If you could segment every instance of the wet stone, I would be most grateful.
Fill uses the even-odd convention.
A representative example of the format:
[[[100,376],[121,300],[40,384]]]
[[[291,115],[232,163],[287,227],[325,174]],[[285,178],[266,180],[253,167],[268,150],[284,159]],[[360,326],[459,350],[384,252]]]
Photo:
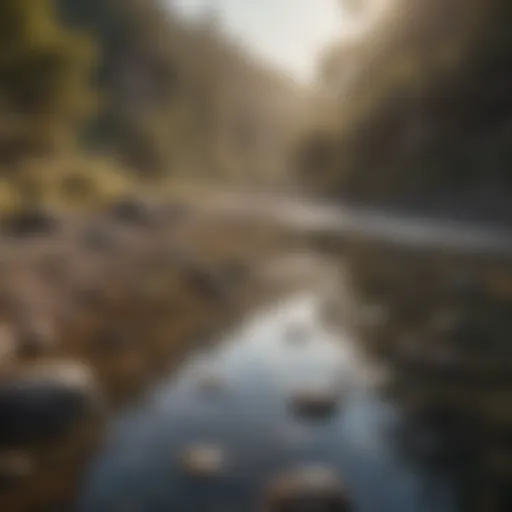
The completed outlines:
[[[46,441],[62,436],[95,409],[98,403],[93,380],[90,374],[82,367],[63,363],[41,366],[38,370],[23,376],[3,379],[0,383],[0,446],[17,446]]]
[[[310,511],[327,512],[348,512],[352,510],[346,489],[336,473],[326,468],[313,466],[299,469],[278,477],[270,485],[266,493],[264,509],[265,512],[306,512]]]
[[[182,456],[182,468],[188,475],[196,477],[215,476],[221,473],[224,468],[225,463],[223,450],[218,446],[207,444],[198,444],[189,447]]]
[[[324,389],[313,386],[299,389],[293,392],[290,398],[290,407],[293,412],[300,417],[312,419],[325,419],[332,416],[338,408],[339,404],[339,397],[336,389]]]

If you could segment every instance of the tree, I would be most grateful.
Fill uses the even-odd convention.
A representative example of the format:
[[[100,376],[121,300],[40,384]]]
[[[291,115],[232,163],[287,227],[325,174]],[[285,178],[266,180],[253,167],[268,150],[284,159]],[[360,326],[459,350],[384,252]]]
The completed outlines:
[[[54,14],[51,0],[3,0],[0,5],[0,108],[2,123],[0,130],[0,160],[5,163],[15,161],[26,155],[51,152],[68,139],[74,128],[91,111],[93,100],[88,78],[93,55],[91,42],[81,34],[68,31],[60,26]]]
[[[396,15],[384,19],[368,37],[335,47],[329,51],[323,64],[323,77],[330,89],[338,89],[332,100],[332,109],[340,119],[332,138],[338,155],[333,166],[323,171],[322,183],[327,183],[326,189],[335,190],[342,196],[371,201],[379,201],[435,204],[442,195],[452,206],[456,201],[465,202],[464,208],[471,209],[486,189],[488,208],[505,201],[511,191],[511,173],[509,165],[512,153],[507,147],[510,136],[512,70],[512,36],[509,29],[512,18],[512,4],[504,0],[437,0],[428,2],[396,0],[404,4],[395,8]],[[341,80],[350,69],[354,70],[349,80]]]

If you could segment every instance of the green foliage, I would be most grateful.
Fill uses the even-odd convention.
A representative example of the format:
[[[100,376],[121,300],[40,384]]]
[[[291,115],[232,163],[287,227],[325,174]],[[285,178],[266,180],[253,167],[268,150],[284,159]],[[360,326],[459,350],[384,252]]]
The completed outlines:
[[[116,161],[116,166],[133,171],[136,177],[152,180],[187,174],[246,180],[250,174],[279,168],[278,162],[288,129],[287,112],[273,108],[289,98],[293,88],[276,73],[250,60],[232,44],[212,19],[189,25],[156,0],[4,0],[0,5],[0,168],[16,189],[22,190],[26,166],[31,167],[29,183],[40,183],[42,197],[55,196],[54,176],[63,158],[81,162],[85,155],[106,155]],[[91,173],[93,166],[85,166]]]
[[[270,91],[287,91],[287,85],[275,74],[241,56],[213,22],[186,25],[157,1],[121,0],[58,0],[63,20],[72,26],[87,29],[99,46],[101,54],[96,80],[103,99],[99,115],[91,121],[86,140],[90,147],[115,153],[123,163],[145,177],[170,173],[191,172],[194,168],[222,177],[227,171],[225,161],[235,161],[241,175],[245,164],[237,153],[239,144],[233,128],[244,109],[256,124],[257,103]]]
[[[55,19],[50,0],[6,0],[0,3],[0,112],[1,116],[0,145],[0,160],[4,162],[18,159],[28,154],[37,154],[54,151],[56,147],[92,108],[93,100],[88,84],[88,72],[92,59],[92,49],[88,40],[79,34],[64,30]]]

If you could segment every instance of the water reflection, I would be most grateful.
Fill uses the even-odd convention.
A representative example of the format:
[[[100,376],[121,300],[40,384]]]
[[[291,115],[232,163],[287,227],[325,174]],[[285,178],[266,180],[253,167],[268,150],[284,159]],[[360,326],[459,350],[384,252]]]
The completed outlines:
[[[397,418],[395,411],[364,387],[363,368],[354,349],[319,324],[318,295],[305,295],[296,297],[247,321],[246,325],[213,349],[193,355],[181,372],[152,393],[145,403],[126,413],[113,424],[105,450],[91,468],[79,506],[80,512],[141,511],[258,511],[267,485],[276,474],[307,464],[320,464],[331,468],[341,475],[357,510],[364,512],[413,512],[423,510],[452,511],[451,498],[446,483],[432,481],[418,469],[412,467],[397,454],[387,434]],[[341,394],[340,407],[330,416],[313,423],[290,413],[287,406],[291,390],[306,380],[339,387]],[[186,449],[197,444],[219,447],[222,452],[222,466],[214,477],[194,478],[184,472],[181,462]],[[200,376],[205,370],[222,380],[222,389],[213,394],[205,393],[200,384]],[[286,341],[287,326],[296,321],[301,324],[308,337],[299,346]],[[351,386],[344,389],[339,378],[350,380]]]

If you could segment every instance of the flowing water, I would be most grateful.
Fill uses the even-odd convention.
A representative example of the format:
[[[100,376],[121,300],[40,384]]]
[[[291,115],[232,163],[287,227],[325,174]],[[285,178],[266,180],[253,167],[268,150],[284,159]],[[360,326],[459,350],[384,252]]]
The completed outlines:
[[[210,347],[191,355],[180,371],[153,391],[145,401],[125,413],[112,424],[105,448],[91,466],[78,505],[79,512],[147,512],[182,511],[241,512],[261,510],[261,500],[266,487],[274,476],[295,468],[312,464],[326,466],[336,471],[344,481],[355,509],[362,512],[382,512],[451,511],[454,507],[449,485],[414,466],[400,455],[389,435],[392,425],[400,420],[397,412],[377,396],[367,384],[367,371],[347,337],[326,327],[321,320],[318,294],[306,293],[292,297],[249,318],[238,328]],[[315,420],[297,416],[290,408],[290,397],[295,387],[310,382],[322,382],[338,390],[339,408],[329,417]],[[183,469],[181,459],[186,448],[196,443],[216,445],[223,452],[223,465],[218,474],[204,479],[187,473]],[[201,381],[207,374],[216,378],[216,388],[202,387]],[[289,330],[291,325],[301,326],[294,339]]]

